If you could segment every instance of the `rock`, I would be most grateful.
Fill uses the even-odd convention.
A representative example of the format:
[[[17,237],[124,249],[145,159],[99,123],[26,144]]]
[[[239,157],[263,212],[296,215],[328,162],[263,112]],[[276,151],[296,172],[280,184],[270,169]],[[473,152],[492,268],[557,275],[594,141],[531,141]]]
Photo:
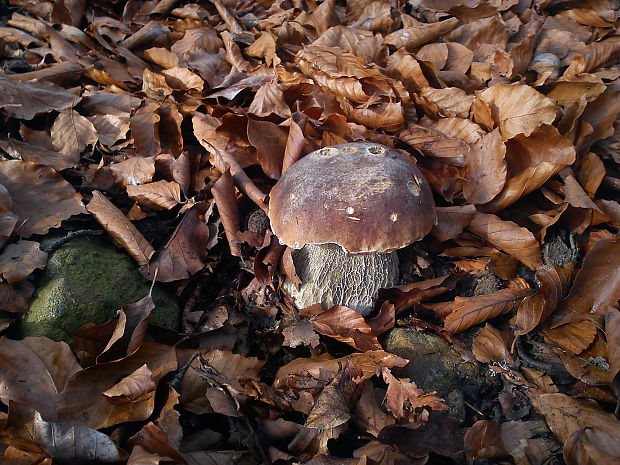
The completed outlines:
[[[46,336],[54,340],[69,342],[71,333],[86,323],[100,324],[110,319],[122,305],[130,304],[146,296],[149,292],[150,284],[142,279],[135,263],[126,253],[112,245],[95,238],[79,237],[61,247],[50,255],[47,266],[39,280],[29,310],[22,319],[22,330],[25,336]],[[151,319],[151,324],[174,330],[178,329],[179,309],[175,301],[163,291],[155,287],[152,294],[156,307]]]
[[[408,328],[394,328],[387,336],[383,344],[386,351],[410,360],[410,362],[399,375],[408,377],[426,392],[435,391],[443,398],[450,407],[450,416],[462,421],[465,415],[463,399],[477,398],[485,383],[484,379],[477,364],[465,361],[454,347],[438,335]]]

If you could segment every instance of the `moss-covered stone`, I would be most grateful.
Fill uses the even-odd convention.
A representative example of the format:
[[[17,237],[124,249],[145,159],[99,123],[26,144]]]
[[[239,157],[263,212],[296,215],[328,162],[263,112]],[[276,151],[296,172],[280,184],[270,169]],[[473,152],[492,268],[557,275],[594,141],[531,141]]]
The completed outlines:
[[[133,260],[121,250],[99,239],[80,237],[63,246],[50,255],[47,266],[39,281],[28,312],[22,320],[22,329],[25,336],[46,336],[52,339],[69,342],[71,333],[84,324],[89,323],[101,324],[111,318],[121,306],[135,302],[148,294],[150,284],[142,279]],[[151,321],[155,325],[176,330],[178,325],[179,311],[175,301],[163,291],[155,287],[152,295],[156,305]]]

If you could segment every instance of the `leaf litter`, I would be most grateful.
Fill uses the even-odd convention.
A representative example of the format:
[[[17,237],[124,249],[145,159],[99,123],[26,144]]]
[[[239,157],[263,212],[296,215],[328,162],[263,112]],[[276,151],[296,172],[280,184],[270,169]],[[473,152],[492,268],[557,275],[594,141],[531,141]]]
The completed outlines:
[[[618,11],[614,1],[581,2],[387,1],[134,2],[118,3],[8,0],[0,29],[0,312],[0,452],[7,463],[263,463],[356,464],[455,463],[619,463],[619,326],[620,270],[618,243],[620,178],[618,132],[620,117]],[[430,236],[402,251],[403,272],[397,287],[380,290],[374,313],[365,319],[347,306],[297,308],[280,286],[284,278],[298,280],[291,254],[264,225],[257,228],[247,219],[267,212],[269,189],[296,160],[325,145],[365,140],[388,145],[412,156],[429,181],[438,202],[438,220]],[[16,338],[18,314],[27,312],[39,269],[46,267],[48,252],[40,243],[50,231],[78,231],[85,226],[102,230],[132,257],[144,278],[170,286],[183,310],[179,333],[149,325],[155,304],[149,295],[121,307],[116,317],[101,325],[87,324],[74,333],[71,346],[42,337]],[[444,338],[483,370],[493,393],[486,398],[468,398],[465,414],[456,422],[441,395],[423,390],[405,375],[408,360],[386,352],[383,335],[395,327],[407,327]]]

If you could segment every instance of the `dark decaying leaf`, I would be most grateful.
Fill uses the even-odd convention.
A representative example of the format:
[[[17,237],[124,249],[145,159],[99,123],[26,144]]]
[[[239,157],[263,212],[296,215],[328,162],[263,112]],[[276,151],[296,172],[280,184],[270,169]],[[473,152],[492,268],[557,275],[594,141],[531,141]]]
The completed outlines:
[[[123,213],[99,191],[95,191],[87,209],[95,218],[112,236],[136,261],[140,265],[146,265],[151,256],[155,253],[154,249],[137,229]]]
[[[614,394],[617,400],[617,404],[615,413],[616,417],[620,416],[620,337],[620,312],[616,309],[611,309],[607,314],[605,320],[605,329],[607,337],[607,346],[609,350],[609,356],[608,354],[610,368],[611,384]]]
[[[46,113],[54,110],[59,111],[63,110],[75,104],[79,101],[79,97],[59,86],[50,82],[44,81],[35,81],[15,83],[3,77],[0,80],[0,106],[2,113],[19,119],[32,120],[37,113]]]

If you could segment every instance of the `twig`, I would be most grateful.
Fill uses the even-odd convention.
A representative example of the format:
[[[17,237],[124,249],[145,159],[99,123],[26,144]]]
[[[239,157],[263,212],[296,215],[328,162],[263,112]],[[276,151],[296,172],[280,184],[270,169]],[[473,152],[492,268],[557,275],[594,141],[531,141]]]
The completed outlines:
[[[42,251],[47,253],[51,253],[59,248],[63,245],[69,242],[75,238],[80,236],[93,235],[100,235],[104,232],[100,230],[94,230],[87,229],[74,231],[69,232],[66,236],[60,239],[49,244],[41,249]]]
[[[265,202],[266,196],[252,181],[247,175],[243,169],[231,155],[220,151],[210,143],[204,139],[200,141],[209,146],[213,150],[214,165],[219,171],[223,173],[229,168],[234,183],[237,188],[251,199],[259,207],[266,213],[268,213],[268,208]]]

